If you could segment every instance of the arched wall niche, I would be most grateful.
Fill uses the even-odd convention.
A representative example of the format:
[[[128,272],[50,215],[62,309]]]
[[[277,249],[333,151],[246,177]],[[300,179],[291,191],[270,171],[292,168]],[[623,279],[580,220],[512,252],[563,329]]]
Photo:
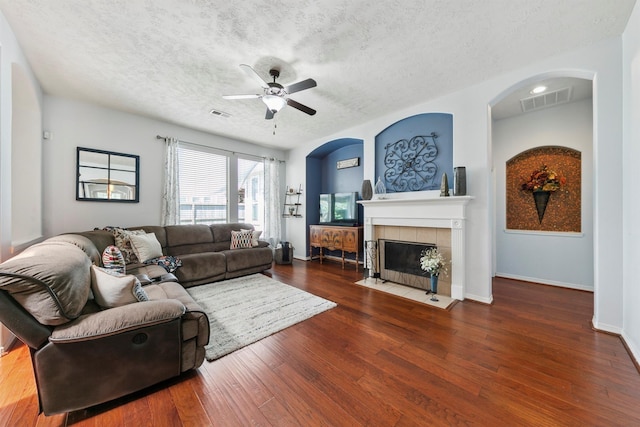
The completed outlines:
[[[319,197],[321,193],[348,192],[356,192],[360,193],[364,174],[363,158],[364,148],[364,143],[362,139],[350,138],[339,138],[327,142],[321,145],[308,154],[306,158],[306,174],[305,203],[306,242],[308,242],[308,226],[319,222],[320,218],[319,211]],[[337,168],[336,161],[359,158],[358,166],[340,169]],[[308,243],[303,253],[308,257]],[[359,206],[360,215],[362,219],[362,206]]]
[[[581,202],[582,175],[581,152],[572,148],[559,146],[540,146],[524,150],[506,161],[506,228],[510,230],[533,230],[559,232],[581,232],[582,207]]]
[[[453,183],[453,115],[445,113],[424,113],[408,117],[393,123],[375,136],[375,177],[382,180],[388,192],[397,192],[439,190],[443,174],[447,174],[450,183]]]

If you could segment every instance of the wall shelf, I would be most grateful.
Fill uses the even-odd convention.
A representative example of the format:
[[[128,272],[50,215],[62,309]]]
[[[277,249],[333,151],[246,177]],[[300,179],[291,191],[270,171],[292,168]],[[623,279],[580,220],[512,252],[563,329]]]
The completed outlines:
[[[302,204],[300,200],[302,194],[302,190],[301,185],[296,189],[293,187],[288,187],[285,193],[283,208],[283,212],[282,216],[286,218],[302,218],[302,214],[300,212],[300,208]]]

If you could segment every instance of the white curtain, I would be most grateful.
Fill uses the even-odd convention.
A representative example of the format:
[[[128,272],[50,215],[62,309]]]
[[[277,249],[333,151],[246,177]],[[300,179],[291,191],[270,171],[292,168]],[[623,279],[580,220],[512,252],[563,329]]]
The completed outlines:
[[[166,171],[164,181],[162,199],[161,222],[162,226],[179,224],[180,220],[179,201],[180,203],[179,190],[179,166],[178,155],[179,141],[174,138],[165,138],[165,159],[164,166]]]
[[[282,210],[280,192],[281,190],[280,175],[279,171],[280,167],[280,161],[275,159],[264,159],[264,183],[265,213],[264,234],[263,238],[269,242],[275,248],[282,239],[282,226],[281,228],[282,219],[281,214]]]

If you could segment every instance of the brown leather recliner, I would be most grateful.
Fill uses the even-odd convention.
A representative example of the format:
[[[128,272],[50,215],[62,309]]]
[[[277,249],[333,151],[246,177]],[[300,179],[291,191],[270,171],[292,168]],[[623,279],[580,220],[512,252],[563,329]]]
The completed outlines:
[[[41,411],[48,415],[81,409],[112,400],[176,376],[201,365],[204,359],[204,347],[209,341],[209,323],[205,313],[179,283],[158,281],[144,287],[148,300],[110,308],[100,307],[91,296],[91,265],[96,255],[89,240],[80,235],[58,239],[51,239],[31,247],[15,257],[0,264],[0,321],[30,348]]]

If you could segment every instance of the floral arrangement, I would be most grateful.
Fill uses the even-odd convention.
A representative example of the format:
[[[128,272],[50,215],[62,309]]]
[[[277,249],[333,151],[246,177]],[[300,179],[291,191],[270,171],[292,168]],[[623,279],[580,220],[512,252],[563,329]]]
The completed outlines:
[[[566,178],[554,171],[549,169],[547,165],[543,165],[540,169],[533,171],[528,179],[521,185],[521,189],[524,191],[538,192],[536,191],[548,191],[553,192],[558,190],[561,186],[566,184]]]
[[[442,254],[435,248],[427,248],[422,251],[420,259],[420,266],[422,270],[428,272],[433,276],[437,276],[441,273],[447,274],[447,269],[445,260]]]

